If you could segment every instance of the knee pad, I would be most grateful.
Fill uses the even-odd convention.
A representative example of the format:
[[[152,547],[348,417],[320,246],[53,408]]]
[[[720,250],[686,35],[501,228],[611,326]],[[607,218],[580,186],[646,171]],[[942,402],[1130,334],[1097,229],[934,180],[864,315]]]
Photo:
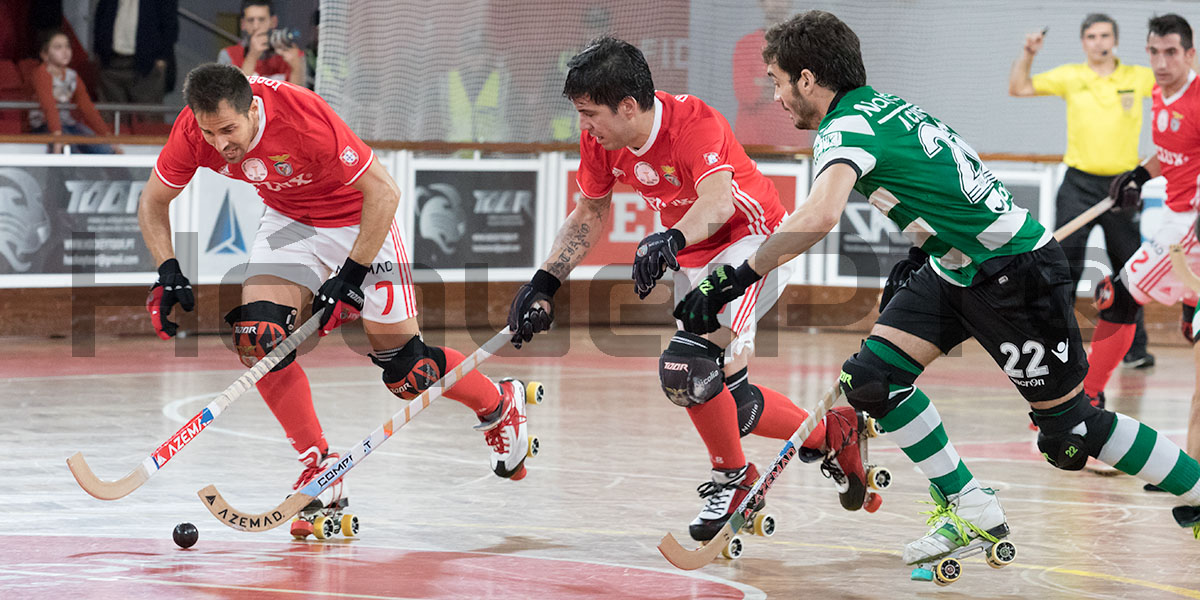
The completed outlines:
[[[744,437],[753,432],[761,417],[764,409],[764,398],[760,389],[748,382],[748,368],[743,368],[742,370],[726,378],[725,383],[734,399],[737,407],[737,414],[740,436]]]
[[[859,352],[844,362],[839,377],[839,387],[850,405],[877,418],[881,418],[885,416],[908,396],[899,394],[893,397],[890,391],[891,385],[912,386],[917,375],[890,363],[878,356],[865,341]],[[899,356],[915,365],[916,362],[886,340],[877,336],[871,336],[866,340],[880,343]]]
[[[659,368],[660,379],[663,391],[671,402],[682,407],[701,405],[715,397],[720,393],[725,384],[722,370],[724,352],[722,348],[703,338],[683,331],[677,331],[666,349],[660,357]]]
[[[1135,323],[1137,311],[1140,306],[1130,293],[1120,277],[1105,277],[1098,285],[1095,292],[1095,302],[1101,318],[1112,323],[1126,324]]]
[[[1193,325],[1195,315],[1196,307],[1182,304],[1181,327],[1181,331],[1188,342],[1194,345],[1196,342],[1195,331]]]
[[[243,365],[250,368],[293,332],[297,313],[296,309],[268,301],[255,301],[238,307],[232,310],[224,317],[226,322],[233,327],[233,344]],[[271,371],[279,371],[291,364],[295,358],[294,350],[277,364]]]
[[[390,392],[403,399],[408,400],[416,397],[442,378],[446,368],[445,352],[441,348],[426,346],[417,334],[404,347],[381,351],[370,354],[371,361],[383,370],[382,379]]]
[[[1115,419],[1115,413],[1092,406],[1084,394],[1081,392],[1065,404],[1043,411],[1034,410],[1030,416],[1039,429],[1037,445],[1046,460],[1056,468],[1072,471],[1084,469],[1088,457],[1097,457],[1101,449],[1108,439]]]

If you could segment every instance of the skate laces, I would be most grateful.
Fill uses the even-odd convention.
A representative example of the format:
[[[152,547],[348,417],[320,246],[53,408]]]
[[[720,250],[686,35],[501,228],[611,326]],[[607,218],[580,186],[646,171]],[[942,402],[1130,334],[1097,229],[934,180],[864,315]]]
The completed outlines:
[[[970,539],[966,532],[970,531],[992,543],[996,543],[999,539],[956,514],[957,507],[948,503],[944,505],[935,501],[917,501],[921,503],[934,505],[935,509],[928,511],[921,511],[921,514],[930,514],[925,523],[931,527],[927,535],[937,533],[960,546],[968,545]],[[951,529],[953,533],[953,537],[947,534],[947,529]],[[949,528],[945,526],[949,524]]]
[[[293,486],[293,490],[298,490],[323,470],[326,460],[330,457],[337,457],[336,453],[331,453],[322,457],[312,465],[307,465],[300,475],[296,482]]]
[[[697,490],[701,498],[707,498],[707,502],[702,512],[711,512],[719,515],[724,513],[726,507],[739,485],[731,483],[727,484],[723,484],[711,481],[706,481],[698,486]]]
[[[498,454],[506,454],[512,442],[505,433],[508,429],[508,426],[512,426],[514,432],[518,430],[520,424],[527,422],[527,417],[511,406],[507,406],[504,414],[494,426],[484,431],[486,443]]]
[[[845,483],[848,479],[845,473],[838,464],[834,461],[833,457],[826,457],[820,465],[820,471],[825,477],[833,480],[838,483]]]

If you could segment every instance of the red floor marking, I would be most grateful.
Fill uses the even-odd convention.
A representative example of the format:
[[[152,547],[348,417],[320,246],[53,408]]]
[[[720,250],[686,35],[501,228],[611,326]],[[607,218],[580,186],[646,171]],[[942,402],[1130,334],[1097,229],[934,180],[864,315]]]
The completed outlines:
[[[27,598],[90,598],[155,599],[214,594],[224,599],[298,598],[297,592],[312,594],[303,597],[462,599],[507,598],[543,598],[559,600],[602,597],[742,599],[743,593],[730,585],[684,575],[626,567],[511,555],[462,552],[412,551],[361,546],[353,543],[262,543],[200,542],[189,550],[180,550],[169,540],[51,536],[0,536],[6,548],[21,548],[7,557],[0,575],[1,596]]]

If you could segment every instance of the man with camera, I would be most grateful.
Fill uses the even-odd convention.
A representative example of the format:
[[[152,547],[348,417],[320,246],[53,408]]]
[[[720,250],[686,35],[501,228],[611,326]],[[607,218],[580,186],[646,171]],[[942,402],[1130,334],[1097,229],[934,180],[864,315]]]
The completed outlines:
[[[306,66],[303,52],[298,46],[297,31],[289,29],[278,29],[278,18],[275,14],[271,0],[243,0],[240,23],[243,39],[242,43],[229,46],[221,50],[218,56],[218,63],[236,65],[248,76],[257,74],[262,77],[284,81],[301,86],[306,86]]]

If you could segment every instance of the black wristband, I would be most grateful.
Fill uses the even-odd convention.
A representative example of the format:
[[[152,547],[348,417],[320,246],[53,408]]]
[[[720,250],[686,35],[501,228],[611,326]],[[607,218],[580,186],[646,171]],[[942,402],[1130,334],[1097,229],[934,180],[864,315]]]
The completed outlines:
[[[562,281],[544,269],[539,269],[533,277],[530,283],[531,287],[536,291],[551,297],[560,289]]]
[[[1143,166],[1140,165],[1134,169],[1132,173],[1132,180],[1137,184],[1139,188],[1152,178],[1147,169]]]
[[[761,279],[762,277],[750,267],[748,260],[735,270],[735,277],[738,283],[747,288]]]
[[[366,275],[370,271],[369,267],[358,263],[348,257],[340,270],[339,275],[343,280],[356,286],[361,287]]]
[[[180,264],[176,258],[171,258],[166,260],[158,267],[157,271],[160,278],[175,274],[182,274]]]
[[[686,238],[682,232],[674,228],[668,228],[665,233],[674,242],[677,248],[681,249],[686,246]]]

